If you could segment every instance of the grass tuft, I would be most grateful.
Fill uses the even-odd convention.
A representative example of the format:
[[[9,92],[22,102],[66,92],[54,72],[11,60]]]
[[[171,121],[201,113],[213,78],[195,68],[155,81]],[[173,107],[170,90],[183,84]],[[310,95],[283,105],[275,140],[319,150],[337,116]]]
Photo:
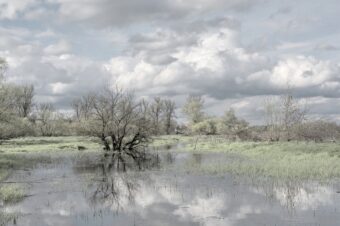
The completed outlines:
[[[0,198],[3,202],[7,204],[10,203],[15,203],[21,201],[25,196],[25,191],[23,187],[19,185],[13,184],[6,185],[8,184],[1,186],[0,189]]]

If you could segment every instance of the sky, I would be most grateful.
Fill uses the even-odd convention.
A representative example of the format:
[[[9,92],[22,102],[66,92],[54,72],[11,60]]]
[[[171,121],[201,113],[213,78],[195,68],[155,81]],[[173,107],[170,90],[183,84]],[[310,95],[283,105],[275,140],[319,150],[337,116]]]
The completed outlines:
[[[340,0],[123,0],[0,0],[0,56],[8,61],[9,69],[6,75],[7,81],[19,84],[35,84],[37,102],[53,102],[60,110],[69,111],[72,99],[91,91],[96,91],[107,85],[120,87],[134,91],[136,96],[151,99],[156,96],[172,99],[177,102],[179,118],[181,116],[181,107],[189,94],[204,96],[207,114],[221,115],[226,109],[233,108],[238,116],[256,124],[263,122],[263,106],[266,99],[271,96],[278,96],[285,92],[288,85],[296,98],[307,103],[310,117],[340,121]]]

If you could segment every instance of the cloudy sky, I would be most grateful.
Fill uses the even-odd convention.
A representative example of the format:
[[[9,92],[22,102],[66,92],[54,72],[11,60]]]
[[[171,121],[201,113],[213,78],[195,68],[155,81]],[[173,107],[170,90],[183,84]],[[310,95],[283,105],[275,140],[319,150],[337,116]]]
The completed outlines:
[[[69,109],[69,103],[75,97],[90,90],[98,89],[107,83],[116,84],[134,90],[138,96],[149,98],[156,96],[164,96],[177,101],[180,108],[188,94],[205,95],[207,112],[214,114],[220,114],[229,107],[233,107],[240,116],[254,123],[260,123],[264,98],[270,95],[278,95],[283,92],[288,84],[293,88],[294,95],[299,98],[307,98],[310,106],[310,115],[340,121],[340,4],[338,0],[142,0],[0,0],[0,57],[6,58],[10,67],[7,76],[7,81],[22,84],[31,83],[35,85],[37,95],[36,100],[41,102],[50,101],[63,110]]]

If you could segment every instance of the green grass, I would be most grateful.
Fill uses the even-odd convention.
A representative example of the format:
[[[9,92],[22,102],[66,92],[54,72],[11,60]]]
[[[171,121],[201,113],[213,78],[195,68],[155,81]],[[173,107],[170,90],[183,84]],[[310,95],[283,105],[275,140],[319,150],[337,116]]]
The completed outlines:
[[[154,137],[150,146],[157,149],[166,146],[181,144],[170,151],[175,151],[201,153],[208,153],[213,152],[240,157],[226,162],[218,161],[212,164],[208,163],[201,165],[198,170],[196,166],[189,164],[192,169],[215,173],[224,173],[229,172],[240,175],[273,177],[278,178],[282,177],[287,178],[313,179],[340,178],[340,143],[334,143],[278,142],[277,143],[263,142],[231,142],[219,136],[188,136],[173,135],[169,136],[164,136]],[[14,139],[4,142],[0,147],[0,181],[7,177],[10,173],[12,169],[26,167],[40,162],[49,161],[48,155],[62,154],[66,152],[74,153],[78,153],[78,146],[84,146],[87,150],[84,152],[98,151],[103,148],[97,138],[85,137],[28,137],[26,138]],[[47,157],[43,155],[47,153]]]
[[[13,221],[14,223],[17,217],[15,214],[12,214],[4,213],[0,211],[0,226],[6,226],[9,222]]]
[[[152,142],[150,144],[151,147],[155,147],[156,148],[165,146],[170,145],[174,145],[180,142],[182,142],[184,141],[184,137],[182,136],[172,135],[168,135],[166,136],[162,136],[154,137],[152,138]]]
[[[96,151],[101,150],[101,145],[97,138],[89,137],[80,137],[72,136],[70,137],[29,137],[13,139],[5,142],[0,146],[0,153],[23,153],[50,152],[73,151],[78,151],[78,146],[82,146],[89,150]]]
[[[267,177],[293,179],[321,179],[340,178],[340,143],[288,142],[232,142],[220,137],[205,136],[203,137],[190,137],[178,138],[179,140],[183,139],[186,143],[180,151],[200,153],[223,153],[234,156],[239,156],[239,158],[235,158],[231,161],[225,162],[218,161],[212,164],[206,164],[202,165],[197,169],[197,166],[189,166],[194,170],[202,170],[207,172],[218,173],[223,173],[228,172],[239,175],[247,175],[253,177],[263,176]]]
[[[19,185],[15,184],[6,184],[0,187],[0,200],[7,204],[8,203],[15,203],[21,201],[25,196],[25,191],[23,187]]]
[[[39,163],[51,163],[53,156],[57,156],[57,154],[74,153],[83,152],[81,153],[94,152],[101,150],[101,145],[96,138],[88,137],[27,137],[23,138],[12,139],[4,142],[0,145],[0,182],[6,179],[16,169],[30,168]],[[6,199],[10,199],[19,197],[21,191],[12,186],[12,189],[6,187],[2,187],[0,191],[0,196]],[[78,146],[85,147],[86,151],[78,151]],[[11,195],[10,191],[14,191]]]

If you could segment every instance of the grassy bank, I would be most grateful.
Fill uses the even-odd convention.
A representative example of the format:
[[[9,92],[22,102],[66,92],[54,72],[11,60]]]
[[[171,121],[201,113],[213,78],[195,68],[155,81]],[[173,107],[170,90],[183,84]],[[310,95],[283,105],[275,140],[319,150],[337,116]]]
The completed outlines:
[[[218,161],[212,164],[206,164],[198,166],[192,165],[189,167],[196,170],[201,170],[214,173],[222,173],[229,172],[234,174],[245,175],[256,177],[260,176],[291,179],[319,179],[340,178],[340,143],[289,142],[232,142],[217,136],[191,137],[177,137],[171,136],[167,142],[165,137],[158,138],[157,145],[169,143],[169,144],[184,143],[177,150],[181,151],[199,153],[210,153],[212,152],[229,154],[233,156],[238,156],[241,158],[233,158],[233,161],[224,162]]]
[[[19,138],[3,142],[0,146],[0,182],[9,177],[13,170],[18,169],[24,169],[32,167],[36,164],[41,163],[47,163],[51,162],[51,157],[67,152],[75,153],[80,152],[79,149],[83,152],[94,152],[101,150],[101,146],[97,139],[86,137],[27,137],[25,138]],[[25,196],[25,191],[21,185],[11,184],[0,184],[0,200],[6,203],[11,203],[19,201]]]
[[[276,142],[277,143],[263,142],[232,142],[217,136],[179,136],[174,135],[154,137],[150,145],[152,149],[167,150],[172,146],[175,147],[169,151],[176,152],[209,153],[223,153],[241,157],[227,162],[218,161],[213,164],[204,164],[199,167],[192,165],[189,167],[195,170],[201,170],[214,173],[222,173],[229,172],[242,175],[292,178],[311,179],[329,178],[340,177],[340,144],[336,143]],[[41,154],[52,154],[70,152],[75,153],[79,152],[79,146],[86,149],[81,151],[98,151],[103,148],[96,138],[82,137],[52,137],[48,138],[36,137],[29,137],[7,141],[0,145],[0,181],[7,177],[11,170],[15,168],[28,166],[34,162],[46,161]]]
[[[8,141],[3,142],[0,146],[0,153],[29,153],[50,152],[73,151],[77,151],[79,147],[83,147],[86,150],[90,150],[97,151],[101,149],[101,144],[99,143],[97,138],[89,137],[82,137],[73,136],[69,137],[29,137],[13,139]]]

